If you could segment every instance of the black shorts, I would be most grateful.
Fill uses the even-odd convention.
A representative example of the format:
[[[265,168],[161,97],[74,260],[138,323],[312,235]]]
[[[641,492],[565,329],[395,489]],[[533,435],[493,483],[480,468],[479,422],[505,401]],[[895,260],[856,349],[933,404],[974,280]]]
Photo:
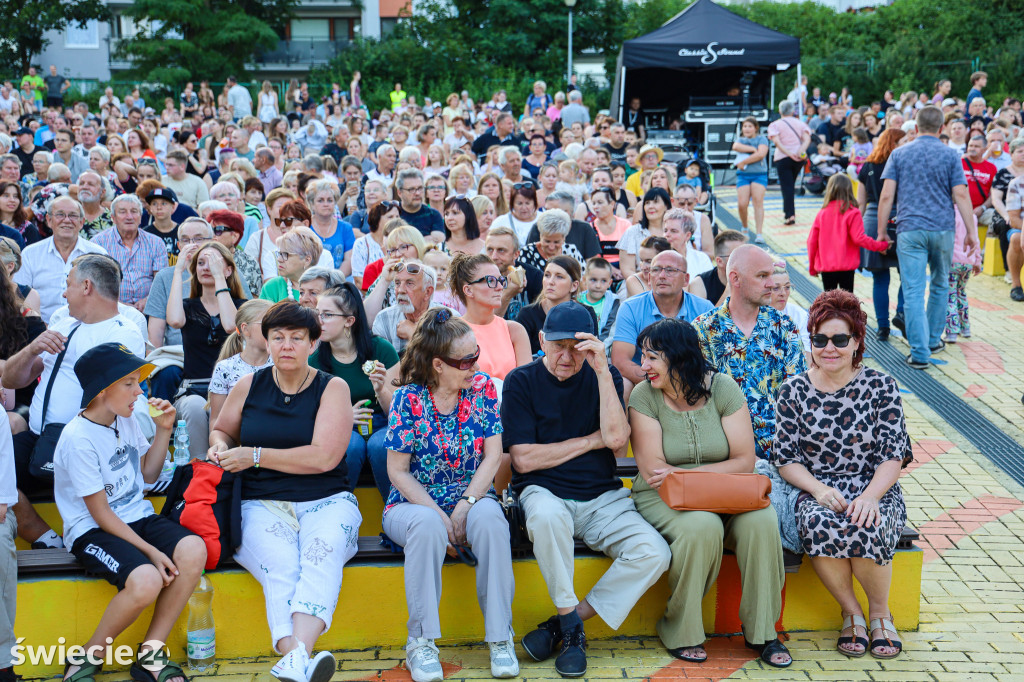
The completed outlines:
[[[58,108],[63,106],[64,98],[61,96],[53,97],[47,96],[46,101],[46,106],[53,108]]]
[[[122,591],[131,572],[140,566],[153,564],[140,550],[130,543],[100,529],[96,528],[86,532],[74,542],[71,552],[90,575],[100,576]],[[141,538],[158,549],[173,561],[174,550],[181,540],[195,534],[165,517],[154,514],[128,524]]]

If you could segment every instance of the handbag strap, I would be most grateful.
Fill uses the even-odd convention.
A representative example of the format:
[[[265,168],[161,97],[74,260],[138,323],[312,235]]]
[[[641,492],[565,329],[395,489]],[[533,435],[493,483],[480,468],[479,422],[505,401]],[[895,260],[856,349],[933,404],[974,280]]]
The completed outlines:
[[[70,341],[73,336],[81,326],[81,323],[72,329],[66,338],[63,350],[58,354],[45,390],[41,417],[40,434],[45,427],[49,402],[53,386],[58,373],[70,345]]]
[[[981,197],[983,202],[988,199],[988,196],[984,190],[982,186],[978,180],[975,174],[974,167],[966,156],[963,159],[966,164],[971,172],[971,177],[975,184]]]

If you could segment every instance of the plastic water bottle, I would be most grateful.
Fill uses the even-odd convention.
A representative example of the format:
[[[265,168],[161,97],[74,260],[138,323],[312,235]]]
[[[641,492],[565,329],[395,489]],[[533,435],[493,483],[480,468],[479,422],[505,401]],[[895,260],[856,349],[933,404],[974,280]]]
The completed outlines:
[[[193,594],[189,599],[188,604],[187,639],[187,657],[189,669],[203,671],[210,667],[215,661],[215,631],[212,607],[214,589],[212,583],[206,576],[204,572]]]
[[[189,444],[190,446],[189,436],[185,420],[179,420],[175,429],[173,438],[174,452],[174,462],[176,467],[186,466],[190,460],[190,455]]]

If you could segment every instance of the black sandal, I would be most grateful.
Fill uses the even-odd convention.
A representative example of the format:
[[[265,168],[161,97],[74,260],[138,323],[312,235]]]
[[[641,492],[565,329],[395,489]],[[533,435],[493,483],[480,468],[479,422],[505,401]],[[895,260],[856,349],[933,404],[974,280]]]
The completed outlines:
[[[86,660],[75,673],[69,676],[66,674],[72,665],[71,663],[66,664],[64,672],[63,682],[95,682],[95,675],[102,671],[102,664],[95,664]]]
[[[676,658],[687,662],[696,663],[703,663],[708,660],[708,656],[706,650],[703,645],[695,645],[697,646],[682,647],[674,649],[668,649],[669,654]],[[683,652],[688,649],[699,649],[704,652],[704,656],[701,658],[685,655]]]
[[[896,637],[898,633],[893,623],[890,614],[890,618],[874,619],[870,620],[870,630],[872,634],[877,630],[882,630],[882,637],[873,639],[868,648],[872,657],[879,659],[890,659],[895,658],[902,653],[902,642]],[[887,647],[896,649],[895,653],[889,654],[876,653],[876,649],[882,647]],[[894,636],[890,638],[888,633],[892,633]]]
[[[152,649],[143,654],[139,655],[136,663],[131,666],[129,672],[132,682],[167,682],[167,680],[179,677],[188,682],[188,678],[181,666],[166,659],[163,668],[155,675],[144,666],[148,665],[152,666],[158,663],[156,657],[157,649]],[[69,680],[68,682],[78,682]]]
[[[777,638],[760,645],[750,643],[744,639],[746,647],[758,652],[760,660],[771,667],[780,668],[787,668],[793,664],[793,657],[786,646]],[[772,656],[784,654],[789,656],[790,660],[786,663],[777,663],[772,661]]]

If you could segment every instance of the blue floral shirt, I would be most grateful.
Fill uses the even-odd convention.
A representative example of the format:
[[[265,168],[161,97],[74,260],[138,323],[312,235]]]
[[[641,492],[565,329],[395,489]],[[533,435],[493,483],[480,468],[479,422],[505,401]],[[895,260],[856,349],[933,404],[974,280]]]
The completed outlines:
[[[435,415],[434,404],[425,385],[406,385],[396,390],[393,396],[384,448],[411,455],[410,472],[439,506],[450,514],[467,488],[482,458],[485,438],[503,433],[497,392],[493,382],[485,373],[474,374],[471,388],[462,391],[455,411],[447,415]],[[385,506],[385,513],[393,506],[407,501],[393,484]]]
[[[782,385],[787,379],[805,372],[807,368],[798,330],[791,320],[775,309],[767,306],[761,306],[754,329],[748,338],[742,333],[731,318],[728,299],[721,307],[703,314],[693,322],[699,338],[704,356],[719,371],[729,375],[737,382],[745,394],[753,425],[757,457],[766,459],[771,452],[775,431],[776,398]]]

